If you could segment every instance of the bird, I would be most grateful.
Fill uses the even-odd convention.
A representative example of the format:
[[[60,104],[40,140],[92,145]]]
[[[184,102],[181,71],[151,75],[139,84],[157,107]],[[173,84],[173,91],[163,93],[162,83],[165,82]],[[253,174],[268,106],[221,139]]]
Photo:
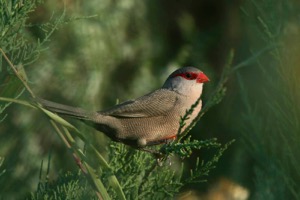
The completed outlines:
[[[176,70],[168,76],[162,87],[133,100],[129,100],[100,111],[88,111],[84,109],[54,102],[43,99],[36,100],[41,106],[59,115],[65,116],[78,119],[100,131],[114,141],[123,143],[134,148],[142,148],[149,146],[161,144],[176,139],[178,135],[182,133],[199,113],[202,106],[202,101],[200,101],[186,121],[184,126],[180,129],[180,120],[197,100],[201,96],[203,88],[203,84],[210,80],[202,71],[197,68],[188,66],[180,68]]]

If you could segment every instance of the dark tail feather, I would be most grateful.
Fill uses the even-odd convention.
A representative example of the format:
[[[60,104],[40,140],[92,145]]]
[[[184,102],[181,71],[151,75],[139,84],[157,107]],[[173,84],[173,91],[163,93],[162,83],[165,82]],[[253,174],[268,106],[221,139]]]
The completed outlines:
[[[46,109],[58,114],[65,115],[71,117],[80,119],[84,120],[88,120],[90,117],[91,113],[84,110],[80,108],[70,106],[57,103],[46,100],[39,98],[37,98],[33,100],[41,104]]]

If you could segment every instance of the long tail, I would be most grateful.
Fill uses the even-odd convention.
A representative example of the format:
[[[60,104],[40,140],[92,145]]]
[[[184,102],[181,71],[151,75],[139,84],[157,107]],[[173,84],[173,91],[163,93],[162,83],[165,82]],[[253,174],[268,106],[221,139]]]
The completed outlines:
[[[45,108],[55,113],[71,117],[84,120],[89,120],[91,115],[91,112],[86,111],[80,108],[70,106],[57,103],[39,98],[36,98],[35,101],[39,103]]]

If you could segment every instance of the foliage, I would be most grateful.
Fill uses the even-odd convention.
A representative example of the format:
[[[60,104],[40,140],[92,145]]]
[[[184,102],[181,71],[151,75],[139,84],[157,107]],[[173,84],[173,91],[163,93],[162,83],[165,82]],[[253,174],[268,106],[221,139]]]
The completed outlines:
[[[298,7],[293,7],[286,1],[281,1],[275,2],[266,0],[262,1],[251,0],[242,8],[245,15],[245,19],[251,27],[252,33],[250,38],[254,41],[251,47],[254,51],[262,46],[265,46],[277,44],[270,54],[266,54],[257,60],[257,65],[256,70],[260,76],[254,86],[256,95],[261,99],[253,98],[253,94],[251,89],[241,74],[239,76],[239,82],[242,99],[244,106],[243,118],[239,126],[249,153],[255,161],[254,172],[254,199],[300,199],[299,184],[300,176],[298,168],[300,164],[299,159],[299,145],[300,141],[299,132],[300,111],[299,102],[300,93],[298,81],[299,73],[299,56],[294,54],[299,51],[299,38],[300,34],[299,23],[295,23],[298,16],[294,14],[300,11]]]
[[[183,186],[195,182],[201,182],[205,181],[204,177],[208,176],[210,171],[215,167],[224,150],[228,147],[229,144],[217,150],[217,154],[209,161],[202,161],[201,163],[199,157],[194,169],[191,169],[188,177],[183,178],[184,170],[184,163],[178,164],[173,160],[168,159],[159,165],[152,155],[148,153],[131,149],[122,144],[111,142],[109,149],[109,165],[113,167],[113,169],[107,169],[103,166],[99,166],[97,174],[101,175],[101,179],[106,186],[109,194],[112,199],[119,199],[119,196],[109,182],[109,177],[113,174],[117,177],[127,199],[168,199],[174,197],[180,190]],[[90,185],[87,185],[86,179],[84,179],[81,172],[69,172],[65,174],[61,174],[57,180],[51,182],[47,179],[42,179],[41,176],[37,191],[32,194],[32,199],[79,199],[86,198],[91,199],[96,198],[95,193],[92,192]],[[179,165],[174,170],[174,165],[178,165]],[[94,160],[95,156],[92,157]]]
[[[39,58],[41,52],[45,50],[45,43],[48,42],[50,37],[57,28],[58,25],[62,24],[64,13],[61,17],[40,25],[33,25],[27,23],[29,16],[37,7],[42,2],[39,0],[31,0],[24,3],[21,1],[14,1],[0,0],[0,7],[0,46],[3,51],[6,52],[10,59],[14,62],[21,78],[28,82],[24,67],[33,63]],[[0,86],[1,96],[12,97],[18,98],[24,91],[20,81],[18,80],[20,77],[16,77],[15,74],[4,59],[3,52],[0,58],[0,79],[5,81]],[[35,27],[41,30],[42,36],[35,41],[32,41],[33,38],[29,35],[27,29],[30,27]],[[5,104],[0,106],[0,114],[7,108],[9,104]]]
[[[43,161],[41,164],[41,168],[38,186],[36,191],[32,193],[30,199],[34,200],[49,199],[47,200],[54,199],[82,199],[97,199],[92,189],[84,177],[80,172],[81,171],[75,172],[69,172],[65,173],[59,175],[57,179],[53,181],[49,181],[49,175],[50,165],[48,164],[47,172],[46,177],[43,178],[42,175]],[[50,160],[50,155],[49,158]]]
[[[63,15],[56,18],[54,17],[46,23],[40,24],[29,24],[30,15],[37,9],[41,2],[40,0],[16,1],[0,0],[0,48],[1,52],[0,61],[0,96],[10,97],[17,99],[24,93],[24,86],[19,79],[29,83],[25,68],[31,65],[40,57],[42,51],[46,50],[46,43],[49,42],[49,38],[60,24],[62,23]],[[8,169],[9,173],[2,174],[0,181],[0,192],[3,198],[11,198],[7,192],[9,188],[16,188],[16,185],[12,183],[17,180],[13,177],[18,177],[17,182],[24,187],[18,187],[19,194],[22,194],[30,185],[29,183],[35,178],[30,175],[35,174],[34,164],[25,161],[36,156],[36,152],[32,151],[35,146],[30,134],[20,135],[14,135],[13,133],[18,130],[19,126],[6,130],[3,125],[0,129],[1,144],[0,151],[2,156],[6,158],[3,166]],[[7,121],[8,113],[7,111],[12,102],[6,102],[0,101],[0,122],[8,124],[15,123],[17,120]],[[30,34],[32,27],[40,32],[41,38],[36,38]],[[13,62],[18,75],[12,70],[10,62],[7,57]],[[32,167],[27,168],[19,164],[23,162]],[[20,158],[17,156],[21,151],[23,154]],[[31,148],[21,148],[27,145]],[[13,162],[14,167],[10,166]],[[11,175],[13,170],[14,176]],[[18,123],[20,126],[22,123]]]

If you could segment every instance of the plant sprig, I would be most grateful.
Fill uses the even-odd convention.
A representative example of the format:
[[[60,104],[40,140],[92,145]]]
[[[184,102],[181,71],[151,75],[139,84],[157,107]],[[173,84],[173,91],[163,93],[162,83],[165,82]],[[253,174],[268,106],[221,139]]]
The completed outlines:
[[[76,145],[75,140],[66,127],[70,128],[78,136],[85,141],[87,141],[81,133],[72,125],[57,115],[49,111],[42,108],[38,103],[34,102],[30,104],[30,103],[23,101],[19,100],[15,100],[8,98],[0,97],[0,100],[5,101],[22,104],[30,107],[37,108],[49,117],[50,124],[52,125],[58,135],[64,143],[67,148],[71,151],[75,160],[82,171],[87,177],[95,188],[96,194],[99,199],[110,199],[106,189],[96,173],[89,163],[88,159],[85,156],[80,148]],[[34,99],[35,97],[33,92],[30,88],[26,81],[22,78],[18,72],[15,67],[6,55],[4,51],[0,47],[0,51],[7,60],[9,65],[20,80],[26,89]],[[116,189],[119,199],[126,199],[122,189],[115,176],[111,174],[110,180],[109,178],[111,186]],[[110,168],[110,167],[100,153],[90,144],[97,156],[99,164],[105,168]],[[62,131],[60,128],[61,125]]]

